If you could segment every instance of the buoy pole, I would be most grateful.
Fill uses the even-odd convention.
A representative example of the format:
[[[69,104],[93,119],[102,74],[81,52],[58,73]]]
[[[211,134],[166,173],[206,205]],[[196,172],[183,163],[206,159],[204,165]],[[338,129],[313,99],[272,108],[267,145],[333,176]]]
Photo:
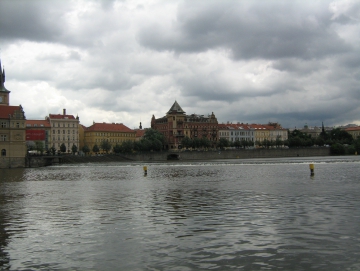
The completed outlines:
[[[310,176],[314,176],[314,164],[309,164],[310,172]]]
[[[148,175],[147,174],[147,166],[144,166],[143,168],[144,172],[144,176]]]

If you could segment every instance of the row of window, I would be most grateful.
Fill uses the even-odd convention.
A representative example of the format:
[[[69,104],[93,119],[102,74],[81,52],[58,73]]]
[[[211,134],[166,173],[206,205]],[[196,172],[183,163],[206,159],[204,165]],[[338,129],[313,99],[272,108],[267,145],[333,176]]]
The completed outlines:
[[[96,136],[110,136],[115,137],[113,136],[120,137],[135,137],[135,134],[131,134],[115,133],[99,133],[101,132],[97,133],[99,132],[95,133]]]
[[[232,132],[234,131],[228,132],[228,131],[226,132],[220,132],[220,136],[227,136],[231,135],[234,136],[232,135],[239,136],[249,136],[249,135],[253,136],[253,132]]]
[[[72,139],[73,141],[77,140],[77,137],[73,136]],[[62,139],[61,138],[59,135],[57,138],[58,141]],[[56,139],[55,135],[54,137],[53,135],[53,141],[57,140]],[[68,142],[70,140],[70,136],[68,136],[67,138]],[[67,137],[63,136],[62,140],[66,140],[64,139]]]
[[[111,142],[115,143],[128,141],[130,139],[107,139],[108,142]],[[95,139],[95,142],[100,143],[105,140],[103,139]]]
[[[72,126],[71,125],[70,123],[66,123],[62,123],[62,126],[61,123],[53,123],[53,127],[72,127],[76,127],[74,122],[73,124],[72,122]],[[67,124],[67,126],[65,125]]]
[[[22,123],[16,122],[15,124],[13,121],[11,127],[20,128],[21,125],[22,129],[24,127],[24,123]],[[0,127],[3,128],[8,128],[9,126],[9,122],[3,122],[5,121],[1,122]]]
[[[57,134],[61,134],[61,130],[57,130],[53,130],[53,133],[56,134],[56,131],[57,131]],[[66,130],[62,130],[62,133],[65,134],[66,134]],[[72,130],[73,135],[74,134],[76,133],[76,130]],[[68,134],[70,134],[71,132],[71,130],[68,130]]]

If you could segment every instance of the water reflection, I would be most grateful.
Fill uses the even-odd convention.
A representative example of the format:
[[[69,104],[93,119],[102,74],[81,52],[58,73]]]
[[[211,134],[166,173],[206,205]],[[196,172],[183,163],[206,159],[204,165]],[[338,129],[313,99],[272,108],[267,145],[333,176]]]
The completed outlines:
[[[277,163],[243,164],[210,163],[172,164],[152,164],[148,166],[148,176],[143,176],[142,164],[134,165],[121,164],[65,166],[23,170],[16,175],[7,170],[1,177],[0,188],[0,222],[1,268],[15,270],[32,269],[155,270],[199,270],[204,269],[237,270],[355,270],[360,264],[358,255],[360,236],[359,193],[358,162],[349,161],[345,163],[318,163],[315,170],[316,176],[310,179],[307,163],[288,163],[285,168]]]

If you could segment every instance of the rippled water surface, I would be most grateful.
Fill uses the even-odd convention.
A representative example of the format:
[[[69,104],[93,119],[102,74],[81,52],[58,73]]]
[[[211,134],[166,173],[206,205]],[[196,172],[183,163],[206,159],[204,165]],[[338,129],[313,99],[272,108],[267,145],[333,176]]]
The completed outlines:
[[[150,164],[127,163],[64,165],[32,169],[12,169],[0,170],[0,269],[19,270],[246,270],[360,270],[360,161],[357,157],[325,158],[242,160],[203,162],[154,163]],[[310,177],[309,162],[315,163],[315,177]],[[144,176],[143,165],[148,166],[148,175]]]

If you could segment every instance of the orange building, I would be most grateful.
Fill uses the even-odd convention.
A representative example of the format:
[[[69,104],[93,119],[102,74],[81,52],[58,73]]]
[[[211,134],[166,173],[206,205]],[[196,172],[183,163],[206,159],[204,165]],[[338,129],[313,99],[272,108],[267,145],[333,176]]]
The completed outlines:
[[[84,144],[88,146],[92,154],[92,149],[96,144],[100,148],[101,144],[104,140],[109,142],[113,146],[117,144],[121,145],[125,141],[130,141],[128,140],[135,141],[136,139],[136,131],[129,128],[121,123],[96,123],[94,122],[91,126],[85,129],[84,134]]]

